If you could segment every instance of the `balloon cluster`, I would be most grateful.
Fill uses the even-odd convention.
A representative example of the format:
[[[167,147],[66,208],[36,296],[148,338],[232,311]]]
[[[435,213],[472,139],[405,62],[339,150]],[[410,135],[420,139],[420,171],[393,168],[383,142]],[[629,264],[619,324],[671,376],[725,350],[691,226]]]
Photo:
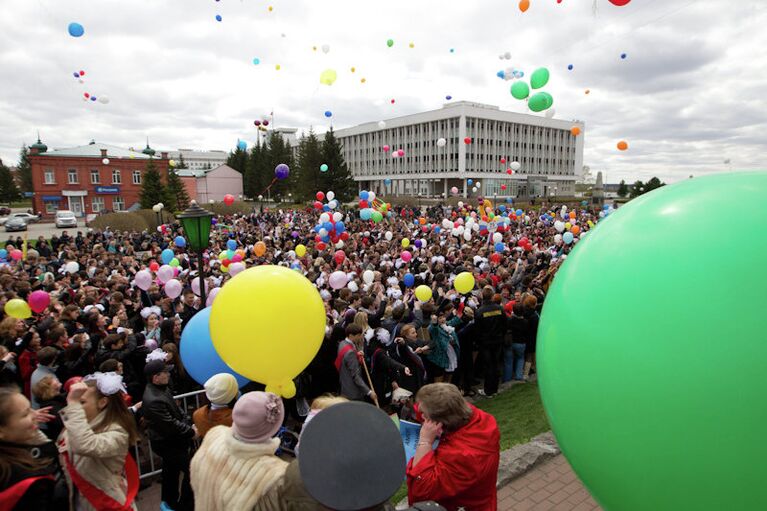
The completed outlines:
[[[335,255],[336,264],[342,263],[345,258],[345,254],[340,249],[344,247],[344,242],[349,239],[349,234],[346,230],[343,220],[344,214],[337,211],[332,213],[328,211],[321,214],[319,218],[319,223],[314,227],[315,235],[315,245],[317,249],[321,251],[326,249],[328,245],[332,243],[338,250]]]
[[[335,198],[335,195],[333,191],[328,191],[327,194],[321,191],[318,191],[315,196],[316,200],[313,205],[316,210],[321,210],[324,212],[328,212],[334,210],[338,208],[340,204]],[[327,198],[327,203],[321,202]]]
[[[515,82],[511,87],[510,91],[512,96],[516,99],[523,100],[527,99],[529,109],[535,112],[539,112],[547,110],[552,106],[554,101],[552,96],[548,93],[542,91],[530,96],[530,89],[539,89],[543,87],[548,83],[550,76],[548,69],[544,68],[539,68],[532,73],[529,87],[526,82],[520,81]]]
[[[362,190],[359,195],[360,218],[365,221],[369,221],[371,220],[375,223],[380,223],[384,217],[387,217],[391,215],[390,211],[391,205],[383,202],[377,199],[375,192]]]
[[[254,120],[254,124],[257,128],[260,131],[264,131],[264,132],[268,131],[267,127],[269,126],[269,121],[266,115],[265,115],[261,117],[263,118]]]

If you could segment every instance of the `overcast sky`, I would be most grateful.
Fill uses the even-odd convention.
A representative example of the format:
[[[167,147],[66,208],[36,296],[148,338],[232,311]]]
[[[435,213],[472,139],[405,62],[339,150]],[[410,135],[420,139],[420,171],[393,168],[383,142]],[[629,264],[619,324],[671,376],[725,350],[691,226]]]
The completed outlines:
[[[509,83],[496,77],[497,70],[513,66],[530,74],[536,67],[548,67],[552,78],[545,90],[553,94],[556,117],[586,122],[584,164],[606,173],[608,182],[644,180],[656,175],[669,182],[706,173],[732,169],[762,169],[767,141],[767,2],[722,0],[634,0],[623,8],[606,1],[577,0],[530,0],[530,10],[521,14],[515,0],[394,0],[374,2],[359,0],[1,0],[0,19],[0,159],[15,164],[21,143],[33,143],[38,129],[49,148],[85,145],[90,139],[122,146],[142,146],[147,135],[153,148],[233,149],[239,137],[251,143],[257,135],[252,122],[274,112],[275,125],[322,132],[330,125],[323,112],[330,110],[336,128],[438,108],[445,102],[445,96],[495,105],[510,111],[527,112],[526,104],[510,97]],[[323,69],[336,69],[339,78],[330,88],[318,82]],[[70,21],[84,25],[85,35],[75,39],[66,32]],[[109,98],[109,104],[81,100],[84,92]],[[627,140],[629,151],[617,152],[617,141]],[[83,85],[72,74],[82,69],[86,72]],[[497,58],[510,51],[511,61]]]

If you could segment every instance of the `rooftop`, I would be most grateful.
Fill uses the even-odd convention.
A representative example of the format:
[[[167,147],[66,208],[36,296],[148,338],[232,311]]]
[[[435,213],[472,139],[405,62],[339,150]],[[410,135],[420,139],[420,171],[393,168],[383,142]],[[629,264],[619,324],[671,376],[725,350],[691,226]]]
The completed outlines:
[[[42,155],[48,156],[67,157],[95,157],[102,158],[101,150],[106,149],[108,158],[150,159],[150,156],[141,152],[141,150],[128,149],[108,144],[94,142],[89,144],[75,147],[50,150]]]

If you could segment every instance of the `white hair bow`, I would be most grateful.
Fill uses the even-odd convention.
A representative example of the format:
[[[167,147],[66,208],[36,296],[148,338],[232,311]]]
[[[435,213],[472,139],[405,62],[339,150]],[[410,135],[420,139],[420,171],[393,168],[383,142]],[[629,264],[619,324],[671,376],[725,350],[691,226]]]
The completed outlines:
[[[105,372],[107,373],[97,372],[83,377],[83,381],[95,381],[98,389],[101,394],[105,396],[113,395],[119,392],[123,392],[127,393],[127,389],[123,381],[123,377],[115,372]]]

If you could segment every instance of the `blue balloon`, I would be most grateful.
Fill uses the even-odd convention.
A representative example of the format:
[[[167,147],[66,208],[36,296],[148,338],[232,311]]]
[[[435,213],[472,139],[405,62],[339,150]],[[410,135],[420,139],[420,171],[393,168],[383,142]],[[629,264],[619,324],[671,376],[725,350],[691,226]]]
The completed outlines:
[[[496,73],[496,75],[497,77],[503,79],[505,78],[505,72],[502,70],[501,70]]]
[[[324,113],[325,117],[329,118],[333,115],[331,111],[325,111]]]
[[[372,211],[369,207],[364,209],[360,210],[360,218],[365,221],[370,220],[372,217]]]
[[[221,15],[216,15],[215,17],[216,21],[221,22],[222,20],[222,19]]]
[[[91,96],[90,99],[92,101],[96,101],[97,99],[97,97],[95,96]]]
[[[323,208],[323,212],[326,212],[330,211],[330,208],[328,204],[324,204],[322,210]]]
[[[243,151],[247,150],[247,142],[238,139],[237,146],[237,148]]]
[[[568,65],[568,70],[572,70],[574,66],[571,64]]]
[[[604,206],[603,204],[603,210],[607,211],[609,208],[610,207],[609,204],[605,204]]]
[[[434,228],[434,232],[437,234],[439,234],[441,231],[441,227],[438,226]]]
[[[172,259],[174,258],[174,253],[172,249],[167,248],[162,251],[161,255],[161,259],[164,264],[169,264]]]
[[[369,193],[366,191],[361,191],[359,195],[361,200],[368,200],[369,196]]]
[[[211,307],[206,307],[191,318],[182,332],[180,347],[180,355],[185,369],[194,380],[202,386],[208,379],[217,374],[226,373],[232,374],[236,379],[240,388],[250,381],[232,370],[221,358],[216,351],[211,338],[209,326],[210,321]]]
[[[511,197],[507,197],[506,200],[507,203],[513,203],[513,198]]]
[[[182,236],[178,236],[174,239],[174,244],[178,247],[183,249],[186,245],[186,241],[184,237]]]
[[[502,203],[499,207],[499,209],[501,212],[505,212],[506,210],[506,206],[503,204]]]
[[[0,249],[0,259],[7,259],[8,255],[8,251],[5,249]]]
[[[473,183],[473,179],[468,179],[467,182],[468,185],[472,185]]]
[[[328,236],[323,236],[325,237],[321,237],[321,240],[326,243],[330,242],[330,237]]]
[[[328,221],[323,223],[323,228],[327,230],[326,231],[330,232],[331,231],[335,228],[334,227],[333,223]]]
[[[345,230],[345,226],[343,222],[342,221],[338,221],[337,223],[336,221],[335,227],[336,233],[339,234],[343,233]]]
[[[81,37],[84,33],[84,28],[81,24],[74,22],[73,22],[68,25],[68,32],[70,36],[75,37]]]
[[[503,252],[505,248],[505,247],[504,243],[500,242],[497,242],[494,247],[496,252]]]
[[[385,179],[384,182],[384,184],[388,186],[391,185],[392,182],[391,179]]]
[[[622,53],[620,57],[622,58],[620,59],[625,59],[627,58],[627,54],[626,53]]]
[[[415,276],[410,273],[406,273],[404,276],[403,281],[406,287],[408,287],[408,288],[413,286],[415,282]]]
[[[79,73],[78,72],[74,72],[73,75],[74,77],[79,79],[80,77]]]
[[[568,245],[572,243],[574,239],[574,235],[570,231],[566,232],[562,235],[562,238],[565,244],[569,244]]]
[[[452,96],[451,95],[447,95],[446,97],[446,101],[447,99],[448,101],[452,99]]]
[[[227,241],[227,248],[232,251],[236,250],[237,248],[237,243],[235,240],[231,239]]]
[[[521,209],[517,209],[515,212],[516,215],[519,216],[523,215],[524,211]]]

